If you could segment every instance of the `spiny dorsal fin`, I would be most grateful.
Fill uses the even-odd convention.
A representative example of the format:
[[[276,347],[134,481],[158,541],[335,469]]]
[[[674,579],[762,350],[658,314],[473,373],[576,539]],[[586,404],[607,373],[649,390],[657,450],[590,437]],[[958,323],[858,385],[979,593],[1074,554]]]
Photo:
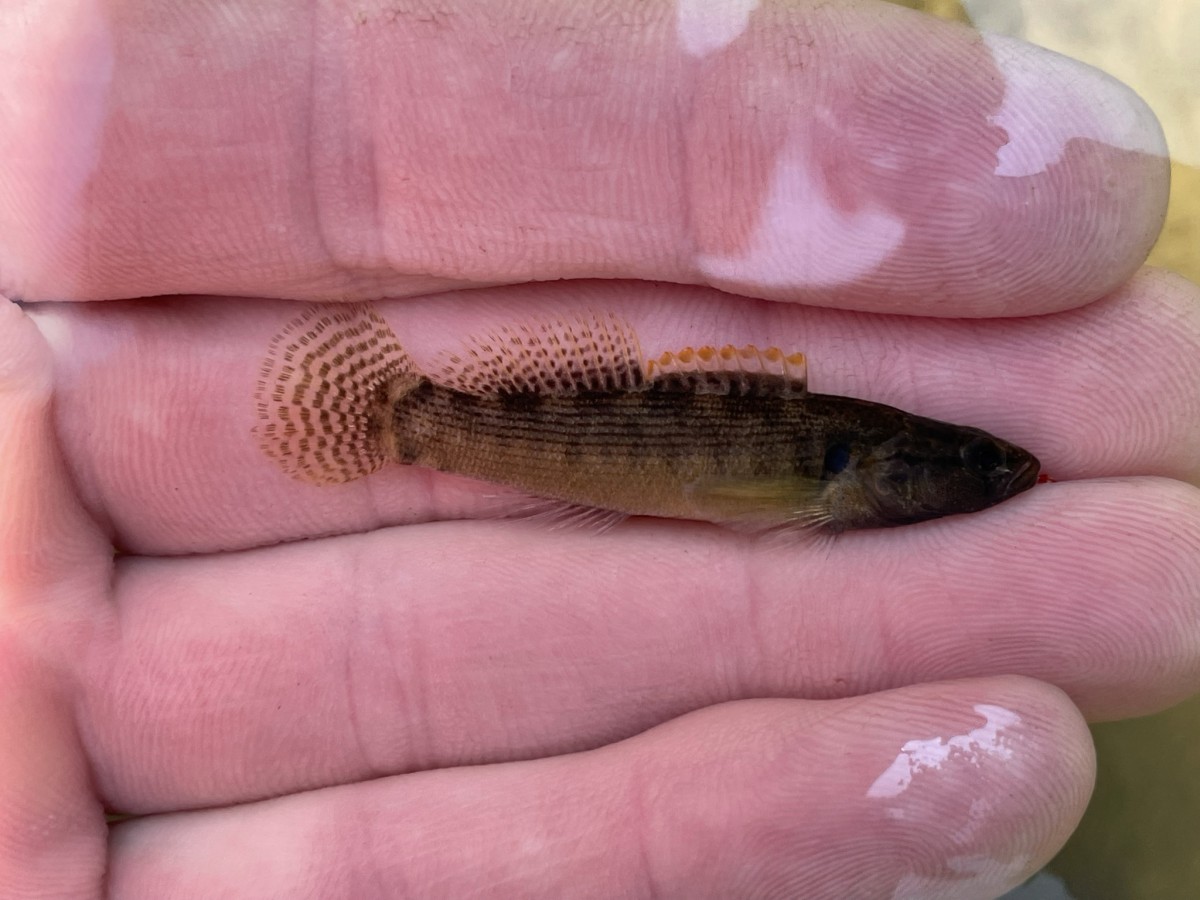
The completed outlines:
[[[668,390],[707,393],[767,394],[792,397],[807,394],[806,358],[802,353],[785,354],[777,347],[761,349],[753,345],[738,347],[730,344],[719,348],[704,346],[698,349],[689,347],[677,352],[666,352],[645,364],[646,378],[652,387]]]
[[[389,458],[394,441],[391,425],[392,398],[402,385],[416,380],[409,358],[386,322],[368,305],[311,308],[287,325],[272,341],[261,367],[256,396],[259,423],[254,430],[262,451],[292,477],[317,484],[342,483],[377,471]]]
[[[572,319],[503,328],[469,340],[461,353],[445,355],[435,379],[450,388],[477,395],[528,393],[563,395],[591,391],[639,390],[644,386],[641,354],[635,331],[616,315],[589,315]]]

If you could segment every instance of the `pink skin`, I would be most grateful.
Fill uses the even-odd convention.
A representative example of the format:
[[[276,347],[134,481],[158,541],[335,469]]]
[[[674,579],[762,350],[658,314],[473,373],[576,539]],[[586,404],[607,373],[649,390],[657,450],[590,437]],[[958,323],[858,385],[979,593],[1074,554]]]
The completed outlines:
[[[1200,291],[1171,275],[1135,270],[1163,213],[1164,161],[1127,143],[1068,142],[1042,174],[997,176],[996,111],[1004,92],[985,47],[967,32],[885,6],[762,4],[714,50],[685,53],[667,5],[545,4],[522,16],[512,3],[398,13],[395,4],[199,4],[79,2],[0,13],[0,79],[15,117],[0,138],[0,285],[23,298],[113,298],[190,291],[305,298],[427,293],[434,285],[519,283],[378,305],[421,365],[495,324],[588,306],[625,315],[649,352],[711,342],[777,344],[809,354],[812,385],[991,429],[1035,451],[1056,481],[982,514],[820,542],[757,541],[701,524],[639,520],[602,535],[497,520],[514,498],[490,486],[398,466],[342,488],[315,489],[280,476],[252,442],[254,378],[268,339],[296,309],[283,301],[202,297],[85,305],[0,303],[0,895],[52,897],[693,897],[995,896],[1047,860],[1075,826],[1091,789],[1093,755],[1084,720],[1150,713],[1198,689],[1200,676]],[[834,116],[802,130],[843,220],[902,221],[904,236],[868,272],[816,289],[804,257],[756,256],[778,161],[800,145],[785,120],[812,108],[816,96]],[[703,283],[714,259],[754,262],[725,288],[828,306],[767,303],[696,287],[638,281],[518,283],[582,275]],[[105,808],[148,815],[109,830]],[[795,267],[793,287],[779,287],[780,260]]]
[[[0,289],[23,299],[104,299],[172,293],[242,294],[313,299],[414,295],[453,285],[615,276],[715,285],[738,293],[871,311],[980,316],[1038,313],[1075,306],[1114,288],[1137,269],[1159,230],[1168,186],[1168,164],[1151,117],[1139,142],[1096,140],[1112,85],[1084,66],[1077,75],[1096,104],[1061,104],[1055,92],[1025,97],[1048,60],[1005,61],[968,29],[874,2],[763,2],[728,46],[700,57],[686,52],[673,2],[542,0],[524,14],[504,2],[485,14],[476,0],[425,4],[267,0],[216,13],[206,4],[69,0],[35,16],[25,2],[0,13],[0,28],[15,50],[0,57],[6,123],[0,137]],[[857,222],[839,235],[875,264],[844,282],[828,282],[828,247],[798,223]],[[797,179],[820,186],[817,197],[784,196],[782,234],[762,234],[764,210]],[[1027,157],[1041,121],[1054,140],[1050,164],[1012,167]],[[1006,109],[1004,64],[1023,66],[1018,116]],[[871,246],[874,222],[896,226],[886,248]],[[1145,108],[1122,96],[1113,121]],[[1062,143],[1077,116],[1079,137]],[[780,185],[781,165],[798,167]]]

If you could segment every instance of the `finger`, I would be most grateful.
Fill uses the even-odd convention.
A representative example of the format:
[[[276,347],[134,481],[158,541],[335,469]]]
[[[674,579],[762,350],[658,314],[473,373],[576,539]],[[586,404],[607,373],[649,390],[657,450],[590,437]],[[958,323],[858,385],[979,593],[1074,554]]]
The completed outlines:
[[[450,0],[428,15],[399,9],[241,0],[214,17],[202,7],[144,0],[138,3],[23,4],[0,14],[0,82],[9,121],[0,142],[0,285],[25,298],[114,298],[186,292],[343,299],[428,292],[454,285],[598,276],[710,284],[749,295],[868,310],[953,316],[1020,315],[1073,307],[1117,286],[1144,260],[1164,217],[1169,170],[1161,131],[1148,107],[1128,89],[1094,69],[1044,50],[875,2],[726,4],[632,0],[597,5],[558,0],[538,4]]]
[[[944,420],[979,426],[1032,450],[1055,479],[1150,474],[1200,481],[1200,291],[1180,278],[1150,271],[1101,302],[1051,317],[981,322],[876,317],[796,306],[754,304],[716,292],[659,285],[600,282],[493,289],[380,306],[419,365],[430,365],[441,351],[459,349],[465,335],[584,308],[612,311],[633,323],[647,354],[707,343],[756,343],[806,351],[813,390],[876,400]],[[73,477],[94,517],[110,524],[118,544],[137,553],[182,553],[251,546],[299,537],[364,530],[389,524],[495,514],[515,501],[487,498],[500,492],[492,486],[400,465],[344,486],[316,488],[285,477],[259,450],[251,431],[257,422],[253,401],[261,360],[272,337],[297,312],[293,304],[187,300],[168,303],[49,307],[35,312],[57,355],[58,429]]]
[[[601,536],[502,523],[448,523],[286,545],[237,554],[173,560],[126,558],[119,567],[115,604],[98,613],[91,654],[80,663],[81,725],[101,793],[115,809],[142,811],[225,804],[397,772],[543,756],[592,748],[714,702],[765,696],[833,698],[951,677],[1015,673],[1057,684],[1092,718],[1123,717],[1158,710],[1200,689],[1200,490],[1162,479],[1050,484],[976,517],[842,537],[830,546],[742,539],[702,526],[628,525]]]
[[[227,810],[180,814],[125,824],[114,830],[109,889],[122,898],[405,895],[428,897],[829,897],[993,897],[1018,884],[1053,855],[1078,821],[1091,789],[1094,763],[1088,731],[1065,697],[1043,686],[1016,678],[916,687],[860,700],[821,703],[754,701],[704,710],[617,745],[584,754],[535,762],[442,771],[333,789]]]

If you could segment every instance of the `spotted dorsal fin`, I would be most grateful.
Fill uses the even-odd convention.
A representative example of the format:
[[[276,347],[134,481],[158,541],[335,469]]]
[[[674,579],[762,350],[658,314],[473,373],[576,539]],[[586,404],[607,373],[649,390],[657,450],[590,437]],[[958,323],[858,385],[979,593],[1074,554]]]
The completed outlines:
[[[807,393],[806,359],[803,353],[786,354],[777,347],[761,349],[753,345],[738,346],[726,345],[719,348],[704,346],[697,349],[689,347],[677,352],[666,352],[645,364],[646,379],[653,389],[702,393],[775,395],[797,397]]]
[[[435,379],[448,387],[475,395],[526,393],[565,395],[591,391],[640,390],[645,384],[641,354],[635,331],[616,315],[589,315],[519,326],[507,326],[468,341],[461,352],[444,355],[435,369]]]

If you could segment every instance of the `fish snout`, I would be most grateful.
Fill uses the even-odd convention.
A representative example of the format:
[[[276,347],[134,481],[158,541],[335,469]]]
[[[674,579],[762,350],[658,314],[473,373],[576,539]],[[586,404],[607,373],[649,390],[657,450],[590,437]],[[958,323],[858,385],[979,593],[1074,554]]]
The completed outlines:
[[[1022,451],[1018,459],[1013,459],[1006,481],[1004,493],[1014,495],[1030,488],[1036,483],[1040,472],[1040,463],[1034,456]]]
[[[964,446],[961,452],[964,466],[985,484],[987,494],[992,497],[1002,499],[1028,489],[1036,482],[1040,467],[1038,460],[1022,448],[987,435],[980,435]]]

